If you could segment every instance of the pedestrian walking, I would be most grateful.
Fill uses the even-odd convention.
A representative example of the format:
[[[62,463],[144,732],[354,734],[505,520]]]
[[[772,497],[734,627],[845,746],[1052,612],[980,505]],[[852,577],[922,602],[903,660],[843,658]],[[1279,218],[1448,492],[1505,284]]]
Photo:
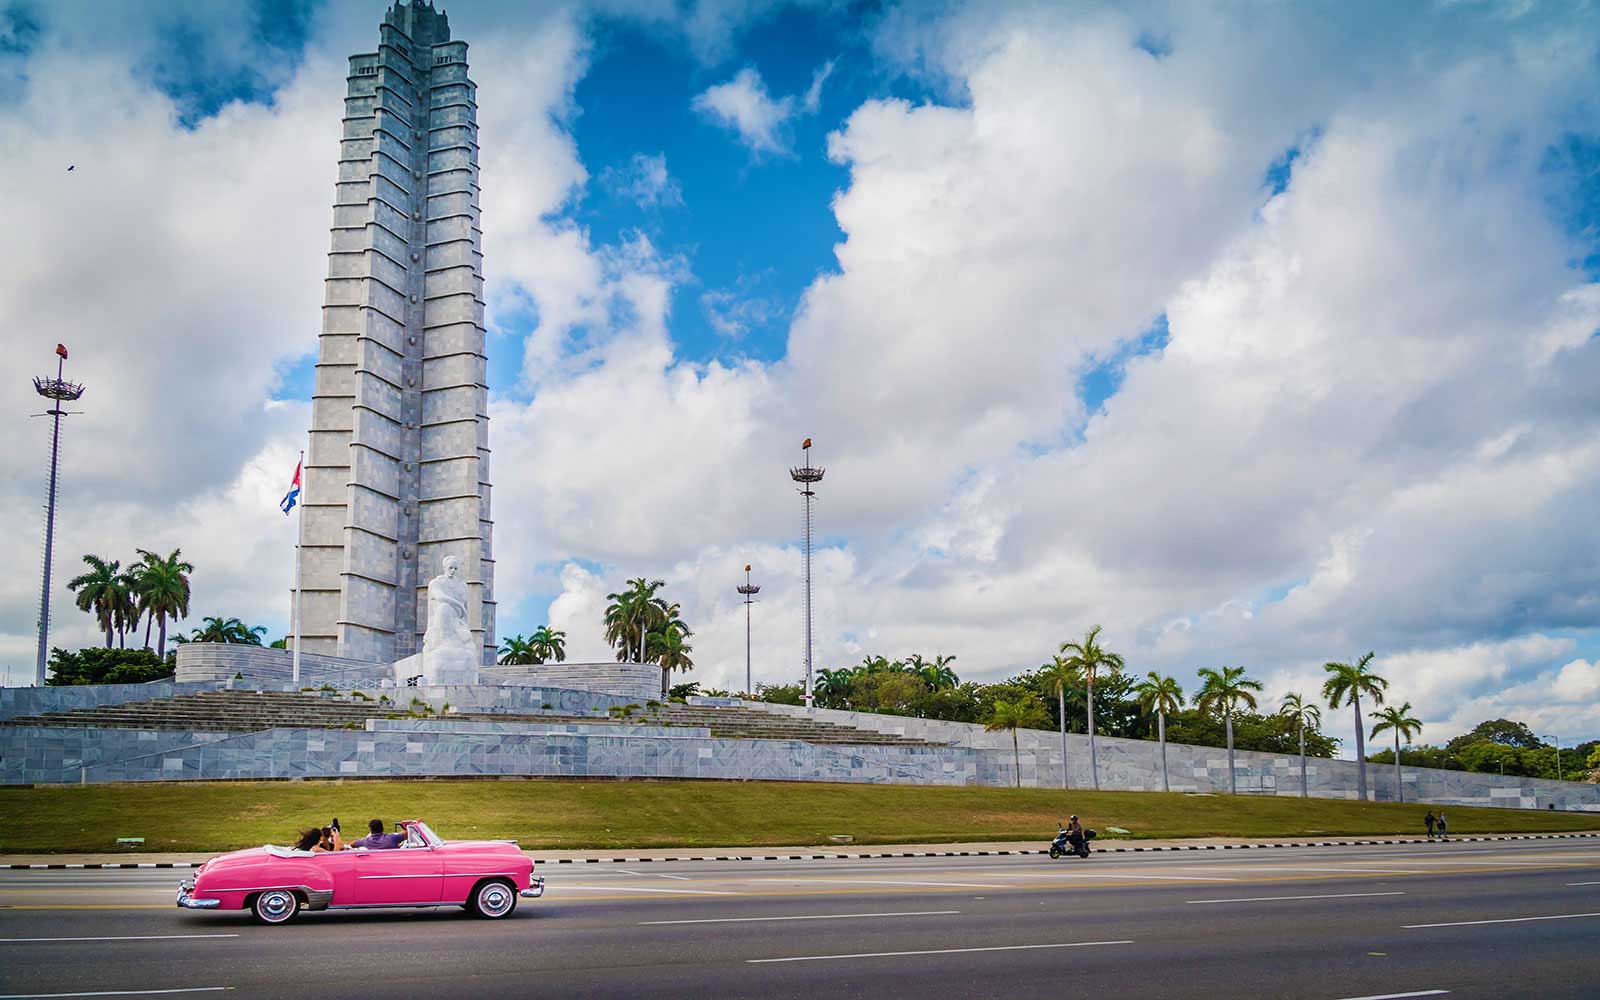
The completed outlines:
[[[1436,819],[1430,808],[1425,817],[1424,821],[1426,829],[1427,839],[1430,841],[1434,840],[1435,832]]]
[[[1439,840],[1443,841],[1447,840],[1447,824],[1444,810],[1441,810],[1436,819],[1436,822]]]

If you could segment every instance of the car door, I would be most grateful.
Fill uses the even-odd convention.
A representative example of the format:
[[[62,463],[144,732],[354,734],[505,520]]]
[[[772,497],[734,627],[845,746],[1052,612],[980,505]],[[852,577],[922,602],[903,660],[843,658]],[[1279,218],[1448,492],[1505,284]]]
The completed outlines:
[[[440,902],[441,897],[442,859],[431,845],[383,850],[357,850],[352,852],[355,857],[357,905],[381,906]]]

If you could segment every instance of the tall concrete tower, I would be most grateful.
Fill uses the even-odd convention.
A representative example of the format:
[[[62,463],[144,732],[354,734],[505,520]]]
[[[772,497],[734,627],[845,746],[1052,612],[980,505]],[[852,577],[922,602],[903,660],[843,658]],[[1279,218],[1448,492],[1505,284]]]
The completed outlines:
[[[417,652],[427,624],[426,586],[448,554],[458,557],[469,592],[469,626],[482,638],[485,662],[492,662],[496,646],[475,85],[467,76],[466,42],[451,40],[446,14],[419,0],[398,0],[384,15],[377,52],[350,56],[325,302],[303,493],[301,633],[305,651],[389,662]]]

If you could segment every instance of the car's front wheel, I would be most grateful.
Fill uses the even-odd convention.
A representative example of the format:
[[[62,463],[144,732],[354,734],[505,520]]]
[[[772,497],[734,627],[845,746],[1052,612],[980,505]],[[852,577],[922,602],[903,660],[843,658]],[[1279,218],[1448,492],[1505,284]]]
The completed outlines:
[[[473,891],[468,904],[469,910],[477,916],[487,919],[500,919],[508,916],[514,911],[517,901],[517,892],[514,886],[505,882],[490,881],[479,884]]]
[[[252,904],[252,913],[257,922],[270,925],[280,925],[288,922],[296,916],[300,908],[299,899],[292,891],[282,889],[266,890],[256,896]]]

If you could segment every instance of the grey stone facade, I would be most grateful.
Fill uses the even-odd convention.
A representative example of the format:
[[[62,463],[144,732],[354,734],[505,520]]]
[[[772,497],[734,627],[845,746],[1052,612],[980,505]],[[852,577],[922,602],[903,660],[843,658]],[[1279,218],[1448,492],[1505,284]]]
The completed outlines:
[[[302,490],[302,651],[367,661],[393,662],[417,651],[426,626],[426,586],[447,554],[458,556],[469,593],[469,626],[483,640],[483,662],[492,663],[496,644],[475,86],[467,74],[466,43],[451,39],[446,15],[417,0],[400,0],[384,15],[377,52],[351,56],[309,447]]]
[[[239,680],[253,684],[288,685],[292,679],[292,653],[286,650],[237,644],[207,643],[186,643],[177,647],[175,680],[184,683]],[[385,679],[392,680],[393,672],[388,664],[302,652],[300,685],[316,687],[326,684],[346,688],[359,685],[379,686]]]
[[[492,683],[549,686],[592,691],[626,696],[642,703],[647,700],[660,698],[660,668],[650,664],[630,663],[547,663],[536,665],[498,666],[483,669],[480,676],[485,683]]]

